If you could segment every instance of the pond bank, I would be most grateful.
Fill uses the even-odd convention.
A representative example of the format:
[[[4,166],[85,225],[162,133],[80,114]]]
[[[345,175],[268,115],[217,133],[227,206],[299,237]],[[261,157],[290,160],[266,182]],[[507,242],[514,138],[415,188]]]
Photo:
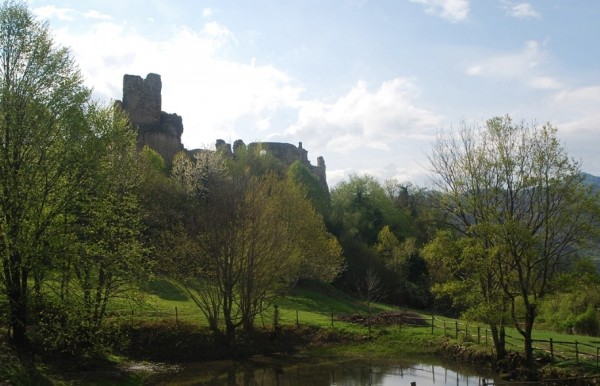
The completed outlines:
[[[260,356],[278,355],[282,357],[346,360],[361,359],[383,360],[403,358],[445,358],[460,363],[467,363],[477,368],[496,371],[504,379],[518,379],[533,378],[529,369],[524,368],[520,355],[510,353],[506,361],[498,364],[489,350],[467,342],[458,342],[431,334],[430,328],[417,326],[375,327],[368,330],[343,327],[323,328],[312,326],[286,326],[276,329],[259,329],[250,333],[240,333],[235,346],[228,347],[224,338],[196,325],[180,323],[175,326],[167,322],[145,322],[127,327],[128,342],[114,350],[115,356],[86,363],[73,363],[73,358],[48,358],[32,352],[18,353],[5,343],[0,351],[0,384],[86,384],[90,380],[100,377],[109,381],[125,381],[129,384],[145,384],[147,379],[173,376],[182,371],[186,363],[244,359]],[[589,373],[588,369],[580,369],[573,367],[561,368],[550,366],[540,359],[536,378],[561,379]]]

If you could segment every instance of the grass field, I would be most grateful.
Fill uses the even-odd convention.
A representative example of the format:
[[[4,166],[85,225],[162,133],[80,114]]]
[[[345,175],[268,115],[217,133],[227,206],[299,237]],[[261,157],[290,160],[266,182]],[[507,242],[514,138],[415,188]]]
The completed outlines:
[[[372,304],[368,308],[366,303],[343,293],[328,285],[308,282],[297,287],[277,299],[256,318],[257,327],[273,328],[276,306],[279,325],[292,327],[318,326],[328,344],[317,344],[304,348],[304,354],[325,357],[356,357],[385,358],[431,356],[436,354],[443,342],[452,341],[459,345],[490,353],[493,345],[489,334],[487,346],[484,339],[485,326],[449,318],[433,316],[435,326],[431,326],[432,314],[411,310],[425,321],[423,326],[396,325],[367,327],[363,325],[342,321],[340,316],[357,314],[366,315],[398,310],[383,304]],[[148,284],[144,289],[143,301],[121,301],[111,309],[111,319],[143,323],[155,321],[183,322],[205,328],[207,324],[201,311],[182,290],[164,280],[156,280]],[[548,342],[553,339],[555,359],[563,362],[558,365],[567,368],[584,367],[587,373],[595,371],[600,338],[564,334],[536,329],[533,338],[545,342],[536,342],[534,347],[549,352],[550,348]],[[0,349],[0,381],[11,374],[17,374],[22,377],[34,376],[43,379],[46,372],[44,363],[21,365],[5,343]],[[523,349],[522,339],[514,328],[507,328],[508,349],[519,352]],[[111,361],[118,365],[128,359],[121,357],[112,357]],[[575,341],[579,351],[575,353]],[[338,337],[341,344],[335,344]]]

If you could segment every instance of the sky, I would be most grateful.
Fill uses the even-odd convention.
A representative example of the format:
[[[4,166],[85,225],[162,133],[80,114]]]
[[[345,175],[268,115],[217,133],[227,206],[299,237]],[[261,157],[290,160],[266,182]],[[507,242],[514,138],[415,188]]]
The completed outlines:
[[[122,98],[122,75],[161,74],[162,83],[162,110],[182,116],[184,127],[182,142],[187,149],[214,147],[215,140],[302,143],[313,166],[320,155],[325,159],[330,188],[356,174],[425,186],[430,183],[428,158],[437,134],[450,132],[464,125],[483,125],[488,118],[509,114],[514,120],[539,125],[550,123],[558,128],[559,139],[585,172],[600,176],[600,2],[584,0],[380,0],[28,0],[29,7],[38,18],[48,21],[56,44],[69,48],[95,98],[107,102]]]

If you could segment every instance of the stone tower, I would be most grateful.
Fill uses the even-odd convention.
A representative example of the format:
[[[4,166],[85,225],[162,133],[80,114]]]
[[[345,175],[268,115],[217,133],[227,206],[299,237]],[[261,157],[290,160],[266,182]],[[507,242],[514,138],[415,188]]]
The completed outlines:
[[[162,84],[160,75],[151,73],[145,79],[134,75],[124,75],[123,82],[123,100],[118,102],[124,111],[128,113],[130,120],[138,129],[138,147],[149,146],[160,154],[169,166],[175,154],[184,149],[181,140],[183,129],[182,118],[176,114],[171,114],[161,111],[161,94]]]

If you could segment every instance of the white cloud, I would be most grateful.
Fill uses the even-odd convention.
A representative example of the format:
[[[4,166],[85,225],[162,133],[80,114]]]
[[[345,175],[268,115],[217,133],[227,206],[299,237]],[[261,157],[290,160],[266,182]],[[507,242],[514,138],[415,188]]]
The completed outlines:
[[[91,26],[85,33],[75,34],[64,28],[56,30],[57,42],[70,47],[83,73],[84,77],[94,89],[96,97],[104,99],[120,99],[122,94],[122,79],[124,74],[146,75],[151,72],[161,74],[163,82],[162,97],[163,110],[181,115],[184,121],[183,145],[190,148],[203,147],[219,138],[228,140],[247,137],[240,132],[247,127],[254,132],[267,129],[271,123],[268,118],[273,111],[296,102],[302,89],[283,72],[271,66],[252,63],[238,63],[220,58],[219,50],[228,46],[237,44],[235,37],[227,28],[215,22],[206,23],[199,33],[185,26],[174,30],[161,41],[149,40],[124,24],[109,22],[99,22]]]
[[[559,89],[564,86],[560,81],[552,77],[544,76],[539,76],[533,78],[529,80],[528,84],[532,87],[536,89],[543,90],[548,90]]]
[[[96,20],[111,20],[111,16],[100,12],[95,10],[90,10],[84,13],[84,17],[87,19]]]
[[[410,0],[413,2],[423,4],[427,13],[439,16],[454,23],[463,21],[467,19],[469,12],[469,0]]]
[[[516,52],[489,56],[469,65],[466,71],[468,75],[483,77],[517,81],[530,87],[536,89],[557,89],[562,87],[562,82],[554,77],[544,74],[544,65],[547,60],[547,53],[543,50],[543,45],[536,41],[526,41],[522,49]]]
[[[345,94],[330,102],[302,98],[303,86],[275,66],[261,64],[261,58],[254,58],[246,64],[224,59],[222,53],[238,43],[233,33],[224,26],[214,22],[205,23],[199,32],[186,27],[174,28],[159,41],[153,41],[141,35],[127,24],[110,21],[100,21],[90,25],[84,33],[74,33],[67,28],[55,29],[56,41],[71,48],[85,78],[94,89],[96,97],[104,99],[121,99],[123,74],[145,75],[152,72],[162,75],[162,110],[182,116],[184,125],[183,142],[188,149],[213,145],[218,137],[229,142],[240,138],[247,142],[273,140],[295,143],[302,141],[312,157],[324,155],[329,165],[341,165],[356,172],[368,172],[383,179],[393,177],[406,180],[409,175],[426,174],[415,163],[416,158],[422,157],[422,148],[427,148],[436,128],[440,126],[442,117],[416,103],[420,93],[415,80],[399,77],[371,87],[361,80]],[[367,169],[363,156],[382,165],[389,165],[390,155],[399,166]],[[335,168],[329,168],[328,177],[333,185],[336,175],[346,175]],[[361,156],[348,157],[349,153]]]
[[[204,10],[203,8],[202,17],[205,18],[209,18],[213,16],[214,12],[212,8],[205,8]]]
[[[502,1],[502,5],[505,10],[509,16],[519,19],[538,19],[542,17],[534,8],[531,4],[527,3],[514,3],[507,1]]]
[[[42,19],[56,19],[62,21],[73,21],[74,19],[73,13],[76,12],[70,8],[60,8],[53,5],[44,6],[35,8],[32,11],[36,16]]]
[[[573,89],[560,91],[554,96],[551,108],[554,110],[558,109],[571,116],[576,117],[584,115],[587,116],[599,116],[598,107],[600,104],[600,86],[589,86]],[[596,127],[600,126],[600,120],[597,120],[595,124]]]
[[[230,41],[237,43],[237,42],[234,36],[228,29],[217,22],[215,21],[204,24],[201,34],[207,38],[207,39],[219,42],[218,46],[222,46]]]
[[[417,138],[419,134],[440,124],[442,118],[431,111],[418,107],[414,101],[418,95],[418,91],[413,81],[404,77],[384,82],[374,91],[369,90],[365,82],[359,81],[349,92],[332,103],[327,103],[316,101],[301,101],[299,108],[299,117],[297,122],[288,128],[287,134],[305,138],[313,138],[314,146],[319,147],[325,144],[328,152],[346,153],[363,148],[391,151],[397,142]]]

